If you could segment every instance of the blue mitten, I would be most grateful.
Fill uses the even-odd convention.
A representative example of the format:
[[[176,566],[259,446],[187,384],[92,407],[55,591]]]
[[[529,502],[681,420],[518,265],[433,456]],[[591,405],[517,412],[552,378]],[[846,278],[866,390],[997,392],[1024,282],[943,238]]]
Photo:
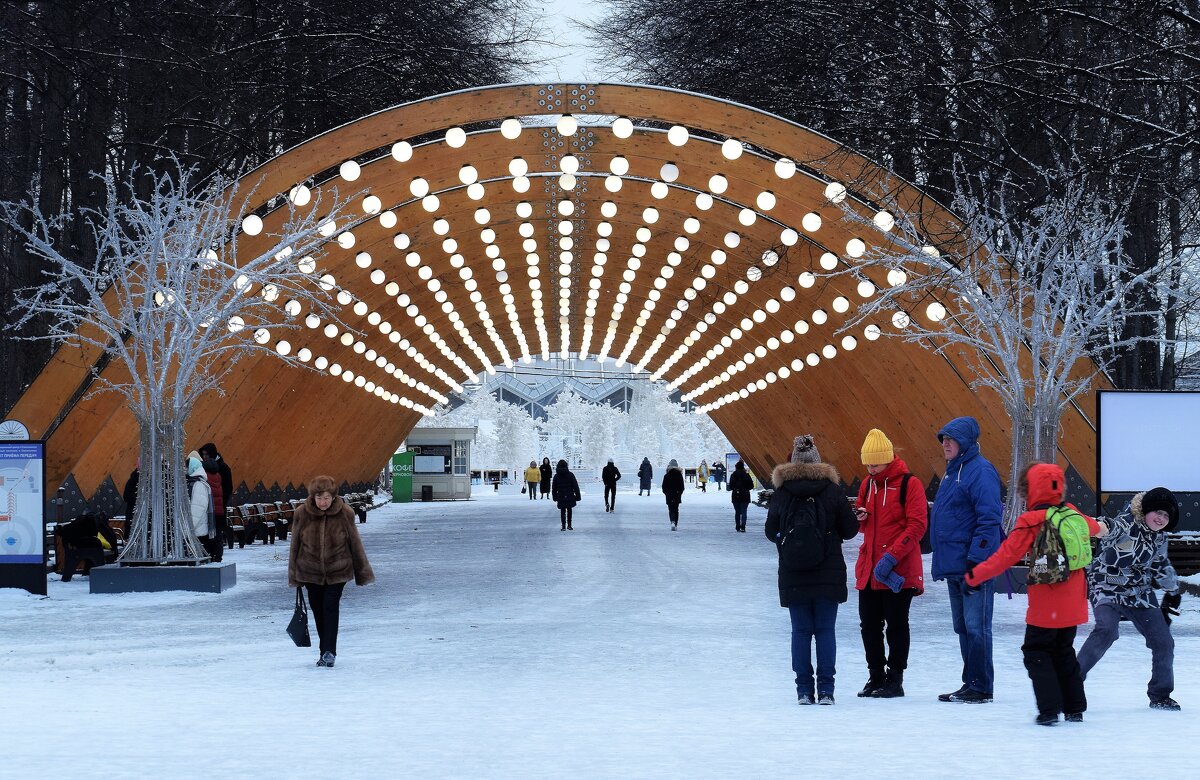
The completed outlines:
[[[873,571],[876,580],[888,587],[892,592],[897,593],[903,586],[904,582],[904,578],[893,571],[898,562],[894,555],[890,553],[885,553],[875,567]]]

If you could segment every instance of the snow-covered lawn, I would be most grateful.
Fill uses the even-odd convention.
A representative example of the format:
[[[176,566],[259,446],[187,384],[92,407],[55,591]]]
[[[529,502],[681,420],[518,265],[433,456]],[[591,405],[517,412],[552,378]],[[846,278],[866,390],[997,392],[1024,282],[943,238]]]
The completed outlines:
[[[1200,725],[1200,605],[1187,597],[1175,626],[1178,714],[1148,710],[1149,651],[1129,626],[1087,682],[1090,709],[1083,724],[1035,727],[1032,692],[1020,659],[1025,598],[997,596],[995,615],[996,702],[987,706],[939,703],[936,694],[958,688],[961,666],[942,582],[914,602],[912,652],[902,700],[863,700],[854,696],[866,678],[854,594],[839,614],[837,705],[798,708],[790,669],[788,613],[777,605],[774,548],[761,535],[765,510],[751,506],[749,533],[735,534],[728,494],[687,489],[678,532],[671,532],[660,492],[647,499],[623,488],[614,514],[604,514],[600,486],[585,483],[574,532],[559,532],[558,512],[549,501],[530,502],[513,487],[478,491],[472,502],[393,505],[374,511],[361,530],[378,582],[346,591],[336,669],[315,668],[316,649],[296,649],[284,633],[294,597],[286,585],[286,543],[232,551],[239,585],[224,594],[88,594],[88,579],[51,580],[47,599],[12,590],[0,590],[0,678],[5,704],[0,777],[621,777],[865,777],[875,780],[922,778],[1193,776],[1200,752],[1189,740]],[[851,571],[857,542],[845,547]]]

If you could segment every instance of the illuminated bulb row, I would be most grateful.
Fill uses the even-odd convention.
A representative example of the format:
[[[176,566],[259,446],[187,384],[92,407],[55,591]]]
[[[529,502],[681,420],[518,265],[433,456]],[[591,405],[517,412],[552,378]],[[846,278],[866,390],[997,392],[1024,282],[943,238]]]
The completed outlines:
[[[348,332],[340,333],[337,324],[330,322],[321,327],[321,319],[316,314],[310,313],[305,320],[305,325],[314,330],[321,328],[321,332],[328,338],[336,340],[344,346],[352,346],[355,353],[363,356],[368,362],[372,362],[408,386],[421,392],[442,403],[446,403],[448,399],[424,383],[416,380],[382,356],[376,354],[374,350],[367,348],[364,342],[356,341],[353,334]],[[390,324],[372,317],[369,321],[377,325],[382,333],[386,334],[393,343],[401,342],[399,333],[391,328]],[[365,303],[362,308],[365,313]]]
[[[520,324],[516,306],[516,300],[509,282],[509,273],[502,268],[494,269],[506,315],[513,333],[521,350],[522,360],[527,363],[531,362],[527,340]],[[492,228],[485,228],[480,234],[480,238],[486,247],[485,252],[489,257],[499,257],[499,247],[495,245],[496,233]],[[527,202],[517,205],[517,212],[519,216],[531,208]],[[512,368],[511,361],[505,363],[506,367]]]
[[[460,314],[448,299],[444,289],[437,289],[434,294],[436,300],[458,334],[462,343],[473,352],[481,367],[486,370],[491,366],[492,362],[470,333]],[[465,258],[457,252],[457,242],[453,239],[446,239],[442,245],[443,250],[450,254],[449,262],[452,267],[456,269],[459,277],[468,291],[473,292],[477,290],[477,282],[473,279],[474,273],[472,269],[465,266]],[[464,362],[457,364],[469,381],[475,381],[474,373]]]
[[[418,327],[422,328],[425,335],[447,359],[466,370],[465,365],[443,340],[431,323],[417,311],[408,313]],[[423,354],[417,361],[423,369],[433,374],[457,392],[462,386],[450,378],[442,368],[424,359]],[[389,296],[396,294],[400,288],[398,283],[388,280],[384,271],[377,268],[369,273],[368,278],[374,284],[383,286]],[[433,279],[432,268],[418,268],[418,274],[435,294],[440,290],[440,282]],[[370,253],[360,252],[355,256],[355,264],[364,270],[370,268],[373,262]],[[406,234],[401,233],[393,238],[393,244],[398,248],[407,247],[410,241]],[[405,258],[407,266],[416,267],[420,265],[419,255],[411,251]],[[380,316],[376,311],[367,314],[369,322],[374,325],[378,324]],[[343,290],[339,295],[339,301],[344,307],[352,302],[341,298],[350,295]],[[356,307],[356,313],[365,314],[365,305],[360,302]],[[435,231],[439,230],[438,223],[445,223],[445,220],[435,220]],[[358,311],[360,305],[364,311]]]
[[[405,256],[405,264],[417,270],[418,275],[426,284],[446,315],[453,315],[451,322],[459,322],[461,318],[437,279],[433,278],[433,269],[424,263],[419,253],[410,250]],[[465,376],[475,378],[469,366],[449,346],[420,312],[418,307],[410,302],[404,308],[440,351],[460,369]],[[482,296],[474,279],[466,278],[463,285],[470,292],[470,298],[485,325],[491,322],[486,306],[482,302]],[[450,262],[452,266],[461,270],[465,262],[461,255],[457,254],[457,243],[453,238],[443,241],[443,250],[451,254]],[[434,232],[443,236],[449,234],[449,223],[444,219],[436,219],[433,226]],[[490,363],[484,355],[480,362],[490,367]],[[479,358],[482,352],[475,344],[474,352]],[[472,345],[473,341],[465,343]]]
[[[757,346],[753,352],[748,352],[739,360],[729,365],[720,375],[710,378],[695,390],[682,397],[684,401],[691,400],[726,382],[766,355],[793,341],[792,331],[800,335],[806,334],[810,329],[808,321],[801,319],[796,322],[792,329],[783,331],[778,338],[772,337],[763,345]],[[846,298],[840,296],[834,299],[832,306],[839,314],[848,311],[850,303]],[[812,322],[821,325],[828,321],[828,314],[822,309],[816,309],[811,316]],[[852,336],[847,335],[841,340],[842,348],[848,351],[856,348],[857,340]],[[837,348],[831,344],[827,344],[821,351],[826,359],[832,359],[837,353]],[[807,359],[810,365],[815,365],[820,358],[816,353],[810,353]],[[874,335],[878,335],[876,327]],[[744,326],[748,320],[743,320]]]
[[[773,371],[769,372],[763,377],[736,391],[732,391],[709,403],[696,408],[697,413],[706,414],[728,404],[748,397],[753,393],[763,389],[779,380],[783,380],[803,370],[806,366],[813,367],[819,364],[822,358],[815,353],[810,353],[803,359],[797,358]],[[869,341],[877,340],[881,335],[879,327],[873,324],[868,324],[863,331],[864,338]],[[840,341],[844,350],[853,350],[859,341],[853,336],[848,334]],[[831,359],[837,355],[837,348],[828,343],[821,351],[825,359]]]
[[[361,374],[357,375],[335,363],[331,364],[327,358],[322,355],[316,355],[306,346],[296,352],[295,359],[306,364],[311,360],[318,370],[326,371],[334,377],[340,377],[344,382],[353,384],[368,393],[388,402],[412,408],[427,416],[432,416],[432,410],[369,380]],[[292,345],[284,339],[275,344],[275,351],[282,356],[291,355]]]
[[[584,359],[588,356],[592,340],[600,291],[603,285],[604,268],[608,260],[608,253],[611,248],[610,237],[613,231],[611,222],[603,221],[597,224],[597,237],[590,275],[583,329],[580,345],[580,358]],[[601,204],[600,211],[605,220],[614,218],[618,212],[618,208],[614,201],[606,201]]]

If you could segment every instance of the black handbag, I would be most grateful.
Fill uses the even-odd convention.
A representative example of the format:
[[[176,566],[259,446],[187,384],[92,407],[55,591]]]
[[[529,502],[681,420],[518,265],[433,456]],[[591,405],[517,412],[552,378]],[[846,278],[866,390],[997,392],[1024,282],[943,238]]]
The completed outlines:
[[[292,639],[297,647],[310,647],[312,643],[309,631],[307,606],[303,597],[301,587],[296,587],[296,603],[293,615],[286,629],[287,633]]]

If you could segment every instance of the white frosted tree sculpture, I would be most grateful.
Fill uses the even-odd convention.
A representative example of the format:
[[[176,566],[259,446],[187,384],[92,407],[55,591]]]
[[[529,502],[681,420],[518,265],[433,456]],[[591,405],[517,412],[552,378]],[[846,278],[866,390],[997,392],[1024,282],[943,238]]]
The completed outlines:
[[[951,208],[962,222],[932,235],[923,227],[887,210],[861,222],[866,230],[889,230],[890,242],[852,262],[847,272],[858,277],[858,294],[866,297],[841,330],[850,339],[867,322],[866,337],[890,336],[922,345],[969,367],[972,387],[989,389],[1000,397],[1012,421],[1010,486],[1015,486],[1020,469],[1031,459],[1055,461],[1061,415],[1114,359],[1124,318],[1145,312],[1146,286],[1155,269],[1137,274],[1121,249],[1124,227],[1119,207],[1096,196],[1083,181],[1064,171],[1047,176],[1049,194],[1039,206],[1020,216],[1007,208],[1015,185],[1007,179],[983,181],[974,188],[962,186]],[[1018,501],[1009,501],[1005,513],[1009,527],[1021,509]],[[887,286],[876,287],[861,271],[875,269],[874,279],[887,278]]]
[[[206,393],[221,392],[221,381],[240,358],[262,352],[299,365],[312,358],[307,349],[298,354],[285,337],[307,317],[337,324],[340,333],[351,329],[340,322],[332,293],[336,282],[318,270],[325,245],[341,214],[338,202],[321,209],[304,187],[271,202],[283,211],[282,222],[262,249],[247,257],[239,251],[242,235],[262,232],[264,220],[246,210],[253,193],[241,192],[229,179],[211,178],[202,185],[193,171],[172,163],[164,174],[137,169],[121,180],[110,174],[100,178],[107,191],[105,209],[47,219],[32,204],[2,204],[0,215],[45,265],[42,284],[16,292],[21,323],[37,319],[49,327],[43,338],[100,349],[110,366],[105,372],[94,368],[95,392],[116,392],[123,397],[140,427],[141,479],[129,539],[120,559],[122,564],[196,564],[208,559],[192,529],[186,483],[186,424],[197,400]],[[67,220],[82,220],[96,247],[95,258],[76,258],[61,250],[53,238]]]

